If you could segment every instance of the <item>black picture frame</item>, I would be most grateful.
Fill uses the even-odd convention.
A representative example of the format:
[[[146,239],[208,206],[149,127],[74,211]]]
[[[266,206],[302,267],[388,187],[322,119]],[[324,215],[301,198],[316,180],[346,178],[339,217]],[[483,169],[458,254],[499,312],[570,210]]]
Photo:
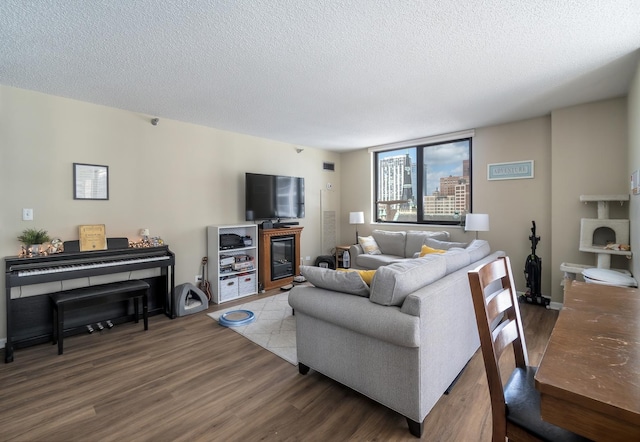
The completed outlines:
[[[108,166],[82,163],[73,163],[73,178],[74,200],[109,200],[109,170]]]

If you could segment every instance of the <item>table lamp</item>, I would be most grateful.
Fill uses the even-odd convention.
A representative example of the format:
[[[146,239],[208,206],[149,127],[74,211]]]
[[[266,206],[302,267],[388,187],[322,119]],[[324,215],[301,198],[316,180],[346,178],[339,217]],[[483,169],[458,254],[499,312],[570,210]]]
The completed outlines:
[[[465,227],[465,231],[476,231],[476,239],[478,239],[478,231],[489,231],[489,214],[474,214],[470,213],[466,215]]]
[[[349,223],[351,224],[355,224],[356,226],[356,240],[355,244],[358,244],[358,230],[357,225],[360,224],[364,224],[364,212],[350,212],[349,219]]]

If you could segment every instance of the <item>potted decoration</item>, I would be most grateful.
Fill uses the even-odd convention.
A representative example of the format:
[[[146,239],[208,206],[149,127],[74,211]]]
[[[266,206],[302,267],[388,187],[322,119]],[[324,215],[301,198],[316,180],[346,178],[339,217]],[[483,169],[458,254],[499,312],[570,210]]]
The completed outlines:
[[[22,234],[16,238],[24,245],[28,254],[30,248],[33,255],[38,255],[39,253],[40,245],[50,241],[50,238],[46,230],[40,230],[31,228],[23,230]]]

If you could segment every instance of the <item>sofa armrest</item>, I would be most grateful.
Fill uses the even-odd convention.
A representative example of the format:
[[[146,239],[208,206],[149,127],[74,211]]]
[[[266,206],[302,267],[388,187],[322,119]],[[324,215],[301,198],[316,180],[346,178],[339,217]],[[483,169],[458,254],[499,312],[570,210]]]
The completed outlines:
[[[357,256],[364,253],[364,252],[361,245],[359,244],[353,244],[355,245],[351,245],[349,250],[350,258],[352,263],[355,263]]]

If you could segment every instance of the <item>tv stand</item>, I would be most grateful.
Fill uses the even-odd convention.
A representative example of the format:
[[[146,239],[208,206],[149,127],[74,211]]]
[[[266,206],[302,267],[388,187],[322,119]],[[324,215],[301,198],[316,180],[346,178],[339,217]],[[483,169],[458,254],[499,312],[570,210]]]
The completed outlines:
[[[263,229],[258,232],[259,240],[258,248],[259,250],[259,280],[262,284],[265,290],[281,287],[293,283],[293,277],[299,275],[300,251],[300,245],[301,233],[304,227],[290,227],[285,229]],[[272,253],[274,242],[278,244],[278,239],[282,239],[283,237],[292,239],[293,247],[288,261],[284,262],[279,259],[274,262],[274,253]],[[283,264],[288,264],[291,268],[290,274],[286,276],[276,275],[278,268]]]

